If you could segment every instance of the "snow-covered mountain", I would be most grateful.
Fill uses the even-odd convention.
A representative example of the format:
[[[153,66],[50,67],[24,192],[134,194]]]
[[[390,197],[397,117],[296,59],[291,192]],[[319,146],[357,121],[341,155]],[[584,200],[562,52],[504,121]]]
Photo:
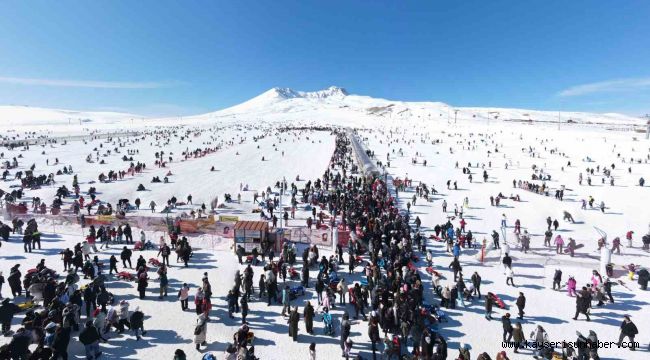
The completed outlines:
[[[316,123],[352,124],[359,126],[378,121],[409,121],[413,120],[432,121],[510,121],[535,123],[554,122],[586,124],[604,124],[608,126],[643,126],[646,120],[621,114],[609,113],[604,114],[581,112],[565,112],[502,108],[470,107],[456,107],[440,102],[406,102],[349,94],[344,88],[332,86],[324,90],[309,92],[299,91],[288,88],[273,88],[245,102],[219,111],[181,118],[175,117],[153,119],[131,114],[114,112],[78,111],[38,108],[22,106],[0,106],[0,127],[12,127],[22,125],[41,127],[64,126],[86,126],[91,125],[106,128],[161,126],[168,124],[203,124],[222,121],[287,121],[298,120]]]
[[[325,90],[310,92],[297,91],[289,88],[273,88],[243,103],[215,112],[194,117],[196,119],[240,116],[271,120],[279,118],[286,119],[294,115],[319,118],[326,114],[332,119],[353,117],[355,121],[390,119],[395,120],[421,119],[434,121],[438,120],[451,121],[458,120],[473,121],[489,121],[546,122],[581,123],[586,124],[643,125],[645,120],[627,115],[612,113],[603,114],[582,112],[566,112],[503,108],[473,107],[456,107],[440,102],[411,102],[397,101],[350,94],[343,88],[332,86]]]

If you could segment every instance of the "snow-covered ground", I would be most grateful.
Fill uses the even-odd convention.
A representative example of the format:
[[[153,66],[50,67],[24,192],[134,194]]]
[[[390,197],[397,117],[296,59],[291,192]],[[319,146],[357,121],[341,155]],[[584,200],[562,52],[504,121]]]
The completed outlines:
[[[355,126],[378,161],[386,162],[386,154],[391,154],[388,175],[433,185],[439,192],[430,203],[420,198],[410,212],[421,219],[427,235],[468,198],[469,207],[463,211],[468,226],[479,240],[498,230],[503,213],[507,218],[506,241],[510,244],[517,287],[506,286],[498,252],[490,251],[484,264],[477,259],[477,250],[465,250],[460,258],[466,283],[475,270],[483,277],[482,293],[495,292],[510,306],[509,313],[516,316],[515,300],[521,290],[527,297],[526,315],[522,323],[526,336],[539,324],[547,330],[551,341],[575,341],[577,332],[596,331],[601,341],[618,341],[618,328],[624,314],[630,314],[640,331],[637,339],[643,350],[636,353],[615,349],[601,349],[600,356],[608,359],[647,358],[650,328],[643,316],[650,310],[650,293],[625,277],[621,266],[633,263],[649,267],[648,253],[639,249],[650,220],[645,205],[650,199],[650,188],[637,186],[640,176],[650,181],[649,146],[644,134],[632,131],[643,127],[642,120],[624,116],[578,113],[562,114],[563,124],[558,132],[558,113],[508,109],[454,108],[442,103],[407,103],[349,95],[343,89],[332,88],[316,93],[303,93],[288,89],[273,89],[248,102],[219,112],[178,119],[144,119],[127,114],[69,113],[61,110],[0,108],[2,134],[6,137],[85,135],[110,132],[139,131],[139,136],[75,140],[2,151],[5,160],[20,156],[18,172],[35,165],[35,175],[54,173],[66,164],[78,175],[82,192],[95,185],[100,200],[115,204],[119,199],[140,197],[145,208],[152,199],[161,208],[172,195],[183,201],[191,193],[195,207],[218,196],[241,193],[242,203],[230,203],[220,213],[254,220],[252,196],[285,177],[290,184],[296,176],[311,181],[323,174],[334,148],[334,137],[327,131],[279,130],[287,126]],[[152,280],[145,300],[138,299],[135,284],[109,278],[108,289],[145,312],[147,335],[139,342],[130,334],[110,335],[110,342],[101,346],[108,358],[171,358],[176,347],[185,350],[189,359],[200,358],[192,343],[195,320],[194,311],[182,312],[174,296],[183,282],[189,283],[192,295],[206,271],[215,293],[207,338],[209,351],[221,358],[240,321],[228,319],[225,298],[236,271],[243,268],[226,245],[216,249],[206,247],[197,250],[188,269],[173,263],[169,272],[171,297],[157,300],[158,285]],[[600,268],[596,242],[599,236],[594,226],[607,232],[609,242],[617,236],[623,239],[627,231],[634,230],[634,248],[623,247],[621,255],[611,255],[616,267],[615,277],[626,282],[613,288],[615,303],[591,310],[592,321],[573,321],[576,299],[550,289],[555,268],[562,268],[564,281],[572,274],[581,286],[590,282],[591,271]],[[262,359],[307,359],[309,342],[317,343],[318,358],[340,357],[339,339],[324,335],[317,316],[314,336],[306,334],[301,322],[299,342],[292,342],[280,306],[251,301],[248,320],[255,335],[256,354]],[[492,322],[484,319],[483,301],[475,301],[466,307],[447,310],[451,320],[439,329],[449,344],[449,357],[455,357],[460,343],[469,344],[473,359],[483,350],[494,357],[501,348],[501,316],[505,311],[497,309]],[[80,227],[42,222],[43,248],[26,255],[17,234],[0,249],[0,269],[7,278],[11,266],[20,262],[23,273],[44,258],[48,266],[62,271],[59,251],[83,240]],[[559,234],[585,246],[572,258],[542,246],[547,217],[560,220]],[[550,189],[566,188],[564,201],[512,187],[512,180],[531,181],[534,166],[551,175]],[[131,161],[122,161],[123,154],[148,165],[146,172],[111,183],[99,183],[99,173],[127,169]],[[452,259],[442,243],[430,242],[436,267],[447,279],[454,278],[448,266]],[[360,322],[351,329],[356,352],[370,359],[366,322]],[[519,252],[512,233],[516,218],[532,236],[530,253]],[[36,195],[50,204],[57,186],[25,191],[27,201]],[[181,160],[183,151],[219,147],[219,151],[202,157]],[[597,209],[581,210],[581,200],[590,196],[607,207],[604,213]],[[490,206],[489,196],[518,194],[522,201],[503,200],[499,208]],[[438,302],[422,261],[418,264],[426,284],[426,299]],[[154,153],[163,150],[172,160],[164,169],[154,166]],[[601,183],[603,168],[613,165],[614,186]],[[83,357],[83,347],[74,339],[69,352],[76,358]],[[293,304],[302,309],[306,300],[317,301],[312,290]],[[398,195],[403,210],[414,193],[411,189]],[[57,184],[71,187],[72,175],[55,176]],[[152,176],[164,177],[170,171],[169,184],[150,184]],[[11,171],[10,181],[0,183],[0,188],[6,191],[18,184]],[[592,186],[586,185],[586,168],[602,168],[592,176]],[[97,255],[105,262],[120,249],[116,247]],[[303,225],[306,214],[300,211],[289,226]],[[573,225],[562,220],[563,210],[571,213],[577,222]],[[507,349],[510,359],[531,357],[528,349],[518,355]],[[471,162],[472,184],[461,170]],[[447,190],[447,180],[457,181],[458,190]],[[144,251],[143,258],[155,257],[157,251]],[[441,201],[448,202],[448,214],[442,213]],[[164,216],[141,209],[139,215]],[[147,188],[147,192],[135,192],[140,182]],[[13,331],[18,327],[22,314],[14,319]],[[333,311],[338,324],[342,308]],[[483,183],[483,169],[490,175],[487,183]],[[351,280],[362,278],[359,267]],[[255,285],[262,268],[256,266]],[[250,191],[240,191],[240,184],[249,186]],[[582,185],[578,184],[579,172],[585,177]],[[6,284],[1,295],[10,295]],[[127,155],[128,150],[137,150],[136,155]],[[177,211],[189,212],[187,205]],[[85,162],[89,154],[94,162]],[[10,339],[0,338],[0,345]]]

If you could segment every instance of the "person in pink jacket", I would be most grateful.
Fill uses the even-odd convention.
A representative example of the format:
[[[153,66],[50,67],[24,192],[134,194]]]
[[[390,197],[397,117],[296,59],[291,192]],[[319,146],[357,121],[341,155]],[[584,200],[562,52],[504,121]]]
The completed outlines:
[[[595,270],[593,270],[591,279],[592,285],[592,289],[596,289],[602,282],[602,278],[600,274]]]
[[[576,296],[576,289],[577,283],[573,276],[570,276],[567,282],[567,288],[568,296],[572,296],[570,297]]]
[[[562,235],[557,235],[554,242],[556,246],[556,252],[557,254],[561,254],[563,253],[563,249],[564,241],[561,236]]]

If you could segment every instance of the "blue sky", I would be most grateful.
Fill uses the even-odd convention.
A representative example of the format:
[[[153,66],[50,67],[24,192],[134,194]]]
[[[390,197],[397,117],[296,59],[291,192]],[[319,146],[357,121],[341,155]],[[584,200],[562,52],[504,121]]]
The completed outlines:
[[[352,93],[398,100],[441,101],[457,106],[492,106],[608,112],[616,111],[638,116],[650,112],[650,1],[560,1],[440,0],[364,1],[360,0],[186,1],[1,1],[0,11],[0,104],[9,104],[80,109],[128,111],[148,115],[196,114],[234,105],[275,86],[314,91],[332,85],[345,87]]]

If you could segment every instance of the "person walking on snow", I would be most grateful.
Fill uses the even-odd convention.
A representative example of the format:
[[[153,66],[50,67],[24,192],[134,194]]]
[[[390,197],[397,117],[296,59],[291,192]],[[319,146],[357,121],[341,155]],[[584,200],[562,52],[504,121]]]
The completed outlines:
[[[561,235],[558,234],[555,239],[554,243],[556,247],[556,252],[557,254],[561,254],[563,253],[563,249],[564,241],[561,236]]]
[[[561,288],[562,272],[560,269],[556,269],[554,274],[553,281],[553,290],[558,290],[558,292]]]
[[[612,240],[612,246],[611,253],[617,252],[616,253],[617,255],[621,255],[620,254],[621,241],[619,237],[617,237]]]
[[[493,248],[496,249],[500,249],[499,242],[499,234],[495,231],[497,230],[493,230],[492,236],[493,242]]]
[[[98,331],[93,324],[93,320],[87,320],[84,328],[79,335],[79,340],[84,346],[86,355],[86,359],[92,360],[93,359],[99,359],[102,354],[99,347],[99,342],[101,337]]]
[[[569,278],[567,281],[567,294],[572,297],[577,295],[576,289],[577,287],[577,283],[574,277],[573,276],[569,276]]]
[[[178,293],[178,297],[180,301],[182,310],[183,311],[187,310],[189,308],[188,304],[189,294],[190,289],[187,283],[184,283],[182,287],[180,288]]]
[[[526,303],[526,299],[523,293],[524,292],[519,292],[519,296],[516,301],[516,305],[518,309],[518,319],[523,319],[524,311]]]
[[[638,330],[635,324],[631,320],[629,315],[625,315],[622,323],[620,327],[620,332],[619,339],[617,344],[620,349],[621,345],[626,336],[629,340],[629,344],[632,346],[628,346],[632,352],[635,350],[634,341],[635,336],[638,334]]]
[[[506,284],[508,285],[512,285],[513,287],[517,287],[516,286],[514,283],[514,272],[511,267],[506,267],[505,271],[506,279]]]
[[[197,351],[199,351],[201,346],[207,346],[206,336],[207,338],[207,313],[201,313],[198,317],[196,321],[196,325],[194,331],[194,341]]]
[[[628,242],[628,247],[631,248],[632,248],[632,243],[634,231],[631,231],[631,230],[626,233],[626,239]]]
[[[513,327],[510,318],[511,317],[510,313],[506,313],[502,318],[501,320],[503,329],[503,342],[506,343],[510,342],[512,339]]]

